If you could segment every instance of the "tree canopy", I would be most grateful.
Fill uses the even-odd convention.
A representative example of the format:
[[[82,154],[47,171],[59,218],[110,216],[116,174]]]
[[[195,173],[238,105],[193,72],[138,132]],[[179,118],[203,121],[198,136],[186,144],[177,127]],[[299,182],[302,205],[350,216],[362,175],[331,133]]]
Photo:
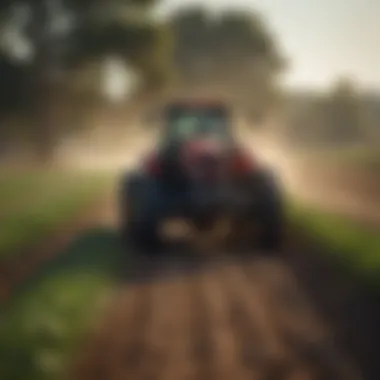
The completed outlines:
[[[3,119],[12,114],[23,114],[27,120],[26,134],[43,160],[52,155],[56,142],[68,131],[72,131],[73,122],[68,123],[54,116],[58,108],[79,109],[81,104],[96,103],[96,92],[99,87],[100,68],[106,57],[115,57],[126,62],[139,75],[142,85],[141,90],[151,93],[167,84],[174,75],[178,79],[177,86],[190,85],[220,86],[247,109],[264,113],[274,105],[278,91],[277,78],[284,68],[284,60],[275,39],[260,16],[242,11],[228,11],[213,15],[198,7],[185,9],[171,16],[168,21],[160,22],[154,19],[151,12],[157,1],[149,0],[1,0],[0,5],[0,71],[0,115]],[[87,93],[80,99],[78,92],[81,83],[86,83]],[[14,53],[14,48],[23,44],[23,52]],[[79,81],[80,73],[88,79]],[[2,122],[0,128],[7,128]]]
[[[216,15],[208,12],[199,6],[179,11],[172,19],[172,24],[175,36],[175,54],[178,70],[182,79],[191,83],[215,83],[226,87],[229,91],[239,95],[239,101],[263,111],[272,105],[276,91],[277,77],[285,67],[285,61],[274,37],[267,27],[262,17],[242,10],[226,11]]]
[[[0,128],[8,128],[4,123],[5,118],[21,110],[28,122],[28,135],[43,159],[47,159],[52,153],[56,142],[66,130],[71,129],[54,119],[54,111],[57,107],[57,103],[68,102],[75,98],[75,94],[66,94],[74,89],[66,84],[75,80],[79,71],[83,70],[83,75],[89,75],[87,68],[102,63],[107,56],[115,56],[123,60],[140,75],[142,83],[149,86],[162,84],[167,76],[170,59],[170,40],[165,26],[152,21],[149,13],[154,1],[150,0],[25,0],[19,1],[3,0],[0,4],[0,22],[2,26],[0,37],[0,71],[0,115],[3,121]],[[20,41],[29,47],[31,54],[27,57],[14,56],[14,46],[20,46]],[[94,90],[100,73],[93,71]],[[11,130],[17,135],[19,131]],[[16,36],[19,41],[15,43]]]

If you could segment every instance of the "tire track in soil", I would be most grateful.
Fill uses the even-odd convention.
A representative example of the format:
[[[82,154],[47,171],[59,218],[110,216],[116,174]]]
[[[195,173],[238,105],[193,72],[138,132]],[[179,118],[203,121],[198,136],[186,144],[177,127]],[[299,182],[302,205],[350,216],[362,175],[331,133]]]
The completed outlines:
[[[332,333],[326,328],[302,294],[287,267],[276,261],[251,259],[243,263],[233,259],[211,265],[199,272],[156,279],[150,278],[139,284],[130,284],[116,298],[109,314],[100,327],[100,338],[92,339],[81,370],[72,378],[80,380],[117,380],[121,379],[140,380],[207,380],[244,380],[249,379],[272,380],[343,380],[360,379],[334,345]],[[158,269],[163,269],[160,262]]]
[[[202,277],[203,289],[208,307],[208,312],[210,320],[210,326],[209,324],[213,353],[211,357],[211,375],[210,379],[227,380],[233,379],[240,380],[247,380],[252,378],[249,372],[241,364],[241,360],[238,347],[238,341],[234,333],[229,315],[229,306],[226,300],[224,289],[218,275],[217,271],[214,269],[207,273],[202,273]]]
[[[195,377],[195,369],[193,361],[191,359],[191,346],[193,331],[191,331],[194,311],[191,301],[192,280],[180,279],[170,283],[168,291],[165,296],[166,302],[164,306],[167,316],[165,323],[167,328],[161,331],[159,336],[157,333],[157,339],[161,339],[165,343],[165,347],[161,347],[164,351],[165,358],[163,368],[159,379],[166,380],[191,379]]]
[[[284,344],[277,334],[276,328],[273,324],[273,316],[257,287],[251,287],[241,268],[235,264],[229,267],[224,269],[220,275],[226,279],[227,286],[225,290],[229,297],[229,301],[231,316],[236,334],[240,342],[241,356],[244,366],[254,373],[259,370],[260,378],[271,379],[286,378],[294,364],[293,359]]]
[[[187,306],[188,302],[185,292],[185,286],[181,280],[172,280],[168,281],[161,281],[152,286],[152,303],[150,324],[146,328],[143,339],[145,348],[143,360],[144,362],[134,376],[126,377],[132,379],[174,379],[187,378],[189,371],[188,363],[183,361],[183,356],[187,359],[187,346],[189,338],[186,334],[186,321],[189,311]],[[184,341],[180,340],[183,335]]]
[[[211,322],[209,318],[208,309],[207,298],[204,291],[200,275],[197,281],[193,281],[192,294],[192,303],[194,310],[192,325],[192,331],[193,335],[191,360],[193,361],[196,371],[196,375],[193,379],[206,380],[212,379],[212,367],[210,364],[212,360],[213,350],[211,339],[211,332],[210,330]]]
[[[349,363],[348,359],[344,357],[336,346],[334,336],[329,327],[321,323],[322,319],[301,291],[300,287],[285,265],[279,262],[260,260],[242,268],[250,283],[251,288],[255,287],[272,311],[273,323],[279,335],[293,353],[299,362],[304,364],[315,379],[328,380],[349,380],[360,379],[363,377],[357,371],[355,366]]]
[[[109,310],[96,328],[94,334],[82,348],[82,356],[75,365],[71,378],[77,378],[83,380],[100,380],[117,378],[125,372],[132,372],[140,359],[141,355],[141,335],[145,328],[149,314],[150,301],[149,298],[149,288],[145,285],[138,285],[126,290],[121,289],[111,302],[111,306]]]
[[[125,291],[121,298],[131,297],[130,303],[126,305],[118,321],[113,320],[109,320],[108,324],[114,327],[110,338],[113,342],[104,359],[108,369],[108,373],[106,378],[115,379],[126,377],[133,377],[135,372],[142,366],[145,347],[144,348],[143,334],[150,321],[152,313],[151,295],[151,288],[144,284],[131,288],[132,295]]]

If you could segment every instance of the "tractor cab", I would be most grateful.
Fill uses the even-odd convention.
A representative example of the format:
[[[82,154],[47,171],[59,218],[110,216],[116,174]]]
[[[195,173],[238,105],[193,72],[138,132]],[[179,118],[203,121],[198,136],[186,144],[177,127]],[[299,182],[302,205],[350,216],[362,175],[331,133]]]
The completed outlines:
[[[230,118],[228,107],[222,103],[208,102],[179,102],[168,105],[164,112],[164,127],[161,135],[162,143],[177,143],[186,142],[192,140],[215,140],[227,142],[232,139],[231,133]]]

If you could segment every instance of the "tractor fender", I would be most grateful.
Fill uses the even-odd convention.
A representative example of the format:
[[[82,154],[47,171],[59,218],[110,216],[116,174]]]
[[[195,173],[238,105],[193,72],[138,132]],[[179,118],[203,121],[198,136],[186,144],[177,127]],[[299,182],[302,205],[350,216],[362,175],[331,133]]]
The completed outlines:
[[[252,211],[254,210],[260,214],[277,212],[277,209],[281,209],[283,204],[282,197],[282,187],[275,172],[269,168],[265,168],[256,169],[256,170],[249,173],[246,182],[246,189],[249,193],[249,197],[252,199]]]

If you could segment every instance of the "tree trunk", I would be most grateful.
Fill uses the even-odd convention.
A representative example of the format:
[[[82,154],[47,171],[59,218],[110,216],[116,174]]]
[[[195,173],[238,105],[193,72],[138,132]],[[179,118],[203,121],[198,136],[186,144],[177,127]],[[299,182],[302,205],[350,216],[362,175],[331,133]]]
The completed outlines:
[[[39,163],[44,165],[49,164],[53,161],[57,140],[57,132],[55,127],[53,111],[54,95],[54,84],[52,81],[52,71],[54,68],[54,58],[52,42],[49,37],[49,27],[50,17],[47,0],[38,0],[34,6],[34,23],[32,31],[35,44],[35,56],[32,68],[30,89],[32,98],[31,119],[31,125],[32,129],[31,134],[32,143],[36,159]]]

